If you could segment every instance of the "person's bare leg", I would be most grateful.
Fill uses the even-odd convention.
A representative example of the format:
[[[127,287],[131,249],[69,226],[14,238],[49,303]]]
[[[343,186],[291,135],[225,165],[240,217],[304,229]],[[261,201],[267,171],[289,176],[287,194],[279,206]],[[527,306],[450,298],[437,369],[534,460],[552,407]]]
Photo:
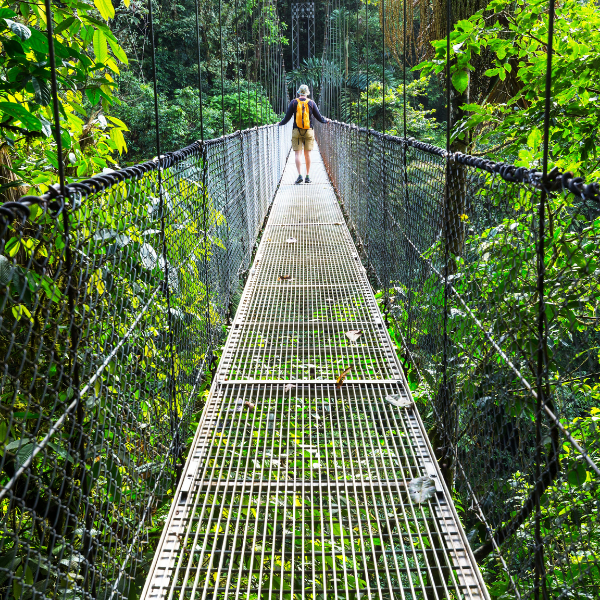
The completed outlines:
[[[299,175],[301,175],[301,150],[297,150],[299,151],[295,151],[295,164]]]
[[[310,153],[310,151],[306,150],[304,150],[304,154],[306,167],[306,174],[308,177],[311,164]]]

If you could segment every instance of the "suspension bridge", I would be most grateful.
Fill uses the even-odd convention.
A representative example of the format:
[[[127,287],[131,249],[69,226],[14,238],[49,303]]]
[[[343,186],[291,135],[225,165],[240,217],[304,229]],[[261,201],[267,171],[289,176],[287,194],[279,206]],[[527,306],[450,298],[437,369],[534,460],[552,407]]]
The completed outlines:
[[[287,163],[211,389],[144,591],[143,598],[200,597],[353,597],[388,598],[406,596],[485,598],[485,589],[432,451],[366,275],[321,160],[312,166],[312,185],[293,185],[297,174],[292,155]]]
[[[317,129],[310,184],[296,185],[290,127],[267,124],[226,135],[223,111],[223,136],[162,153],[156,85],[154,89],[157,158],[81,180],[67,175],[59,160],[59,183],[40,196],[29,195],[0,206],[2,233],[0,267],[2,397],[0,519],[0,592],[5,600],[171,600],[187,598],[378,599],[595,598],[600,588],[597,413],[576,403],[598,383],[592,368],[583,371],[578,358],[594,347],[599,265],[581,251],[599,246],[600,185],[548,166],[548,152],[541,167],[526,168],[453,151],[407,136],[405,78],[403,135],[393,135],[342,122],[345,87],[349,80],[348,21],[357,16],[336,1],[327,3],[319,98],[322,114],[339,119]],[[269,40],[262,22],[256,72],[274,110],[284,110],[288,92],[281,47]],[[302,31],[307,32],[309,55],[315,48],[314,5],[294,7],[294,62],[299,64]],[[56,67],[51,59],[57,156],[62,156]],[[546,92],[546,137],[551,102]],[[51,19],[47,40],[54,57]],[[150,36],[155,81],[154,34]]]

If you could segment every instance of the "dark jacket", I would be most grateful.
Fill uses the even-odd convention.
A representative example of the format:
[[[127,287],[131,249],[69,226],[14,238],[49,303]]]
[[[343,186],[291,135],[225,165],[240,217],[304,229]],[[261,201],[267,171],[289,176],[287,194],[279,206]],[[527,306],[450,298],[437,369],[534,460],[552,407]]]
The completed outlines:
[[[320,113],[316,104],[313,100],[309,100],[308,106],[309,110],[310,127],[314,129],[314,117],[321,123],[327,123],[327,120]],[[293,99],[289,105],[285,117],[278,125],[285,125],[289,120],[293,118],[293,127],[298,129],[296,122],[296,110],[298,103],[298,99]],[[300,97],[299,99],[305,100],[305,97]]]

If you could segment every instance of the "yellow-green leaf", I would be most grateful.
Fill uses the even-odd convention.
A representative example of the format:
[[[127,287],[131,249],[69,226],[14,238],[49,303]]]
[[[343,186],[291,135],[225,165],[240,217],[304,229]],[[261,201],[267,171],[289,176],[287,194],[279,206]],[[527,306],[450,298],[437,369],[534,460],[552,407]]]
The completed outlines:
[[[107,41],[106,37],[103,32],[99,30],[95,30],[93,36],[93,44],[95,56],[97,61],[101,63],[105,63],[108,57],[108,48]]]
[[[115,11],[113,6],[111,0],[94,0],[95,5],[98,10],[103,18],[107,20],[115,17]]]
[[[107,39],[109,43],[112,51],[115,57],[121,62],[127,65],[128,63],[128,59],[126,53],[116,41],[110,38]]]
[[[127,149],[126,143],[121,129],[117,128],[113,128],[110,132],[110,136],[112,140],[115,144],[120,154]]]

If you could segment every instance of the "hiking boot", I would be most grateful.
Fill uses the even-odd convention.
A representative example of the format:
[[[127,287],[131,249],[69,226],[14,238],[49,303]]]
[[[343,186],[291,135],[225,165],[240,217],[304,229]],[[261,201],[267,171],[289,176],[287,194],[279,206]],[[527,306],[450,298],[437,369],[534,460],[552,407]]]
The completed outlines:
[[[299,184],[303,183],[303,177],[300,175],[299,175],[295,182],[295,184]]]
[[[312,183],[311,182],[309,175],[307,173],[307,175],[304,182],[308,184],[308,183]]]

